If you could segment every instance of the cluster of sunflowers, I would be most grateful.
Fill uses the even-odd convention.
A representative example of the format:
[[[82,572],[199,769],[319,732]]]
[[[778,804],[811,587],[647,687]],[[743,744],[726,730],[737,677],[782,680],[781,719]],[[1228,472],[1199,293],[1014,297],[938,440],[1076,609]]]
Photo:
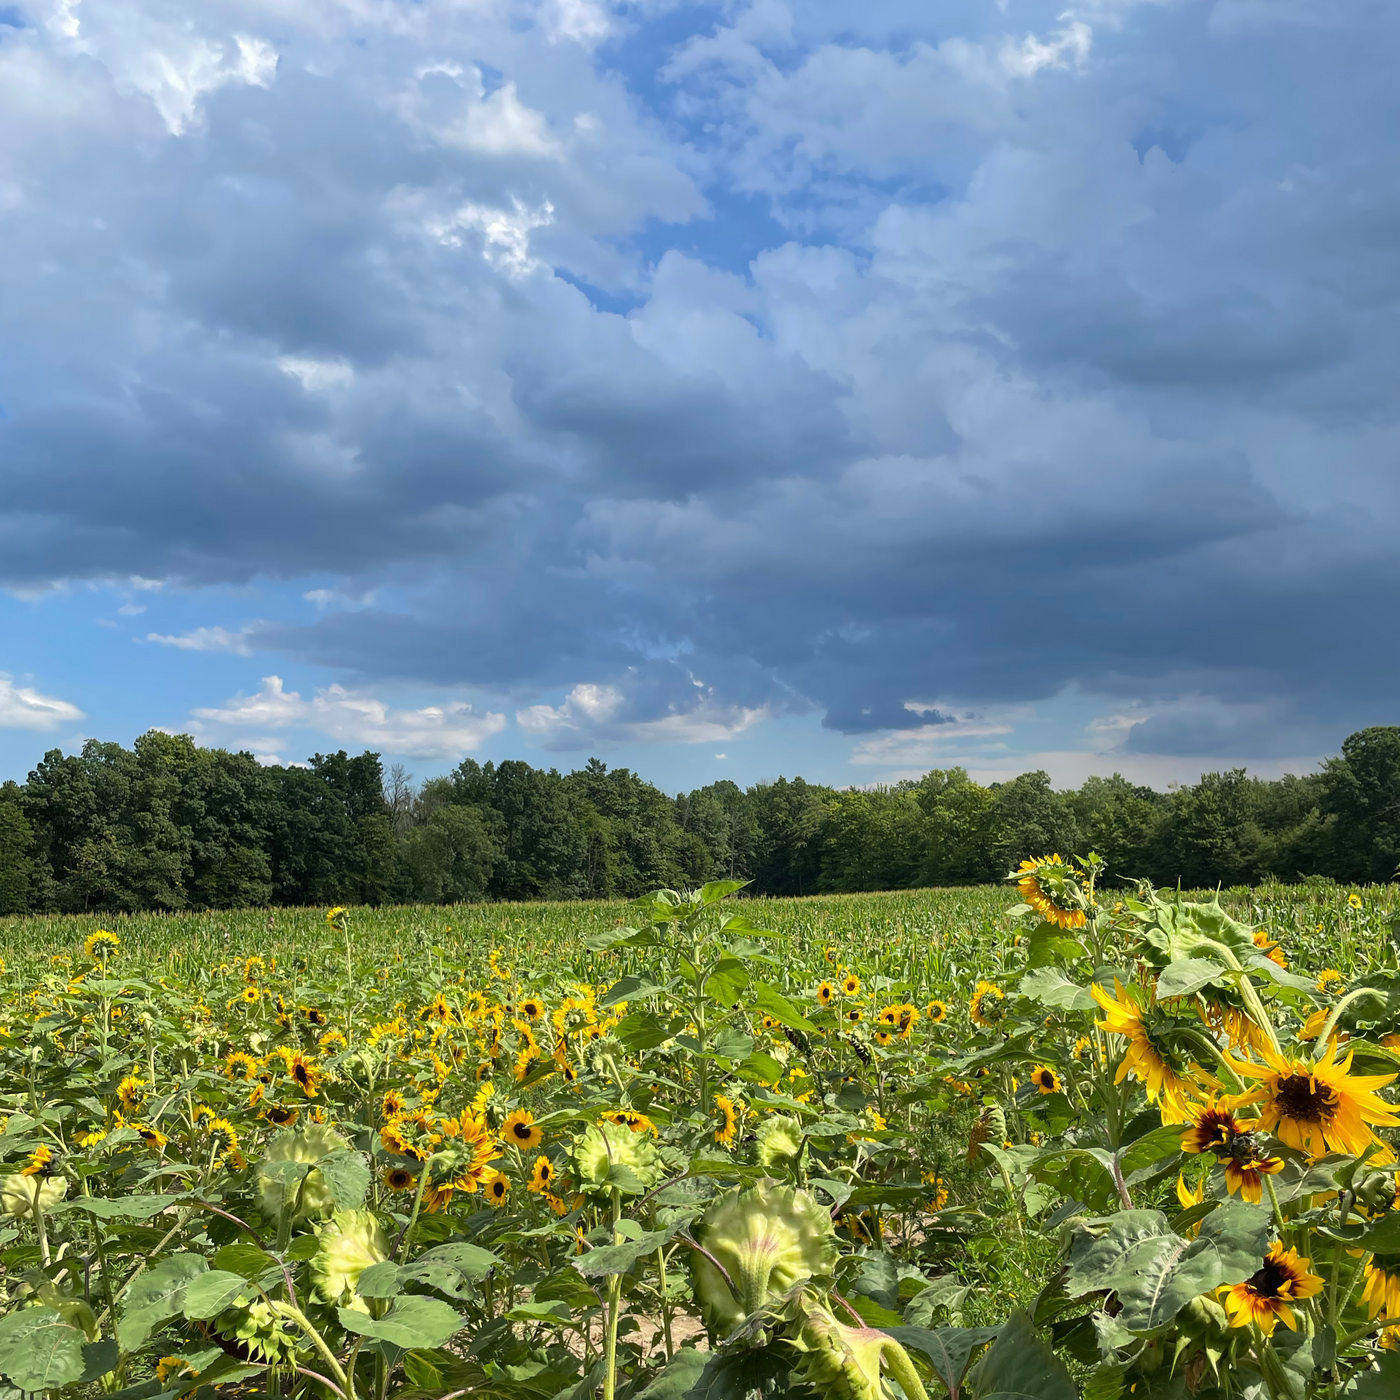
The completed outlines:
[[[1383,948],[1360,975],[1296,970],[1304,951],[1207,904],[1144,889],[1104,900],[1100,861],[1029,860],[1013,876],[1022,902],[989,946],[946,940],[893,966],[834,947],[781,941],[726,904],[733,882],[637,901],[629,924],[595,932],[572,962],[527,945],[361,959],[352,909],[328,912],[332,943],[249,955],[158,977],[130,965],[117,934],[98,929],[29,986],[1,984],[0,1373],[17,1390],[209,1400],[222,1388],[356,1400],[458,1395],[743,1397],[753,1392],[839,1400],[922,1400],[927,1395],[1284,1400],[1400,1395],[1400,1220],[1389,1086],[1400,1064],[1400,964]]]

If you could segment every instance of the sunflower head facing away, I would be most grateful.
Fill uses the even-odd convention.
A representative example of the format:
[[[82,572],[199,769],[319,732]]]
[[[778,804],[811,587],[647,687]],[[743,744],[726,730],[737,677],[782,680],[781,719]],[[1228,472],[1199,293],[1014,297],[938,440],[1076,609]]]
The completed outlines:
[[[102,963],[119,951],[121,940],[115,933],[99,928],[85,939],[83,947],[85,956],[90,959]]]
[[[1291,1330],[1297,1331],[1297,1321],[1290,1304],[1310,1298],[1321,1292],[1325,1285],[1322,1278],[1309,1272],[1311,1260],[1277,1242],[1272,1245],[1261,1266],[1250,1278],[1229,1288],[1222,1299],[1231,1327],[1244,1327],[1254,1322],[1265,1336],[1272,1335],[1276,1322],[1280,1320]]]
[[[1048,857],[1038,857],[1024,860],[1010,878],[1016,879],[1018,892],[1028,905],[1046,921],[1065,929],[1083,928],[1087,921],[1087,898],[1082,879],[1069,863],[1056,853]]]
[[[1133,992],[1115,978],[1115,993],[1112,997],[1099,983],[1092,983],[1089,990],[1106,1016],[1095,1023],[1098,1029],[1123,1037],[1128,1041],[1115,1076],[1115,1083],[1121,1083],[1131,1072],[1144,1085],[1149,1103],[1159,1106],[1164,1123],[1189,1122],[1193,1116],[1188,1096],[1194,1086],[1192,1076],[1201,1073],[1192,1064],[1182,1062],[1167,1042],[1165,1032],[1170,1029],[1169,1020],[1151,1006],[1141,1004]]]
[[[1005,1013],[1005,993],[993,983],[983,980],[978,982],[970,1004],[970,1016],[974,1024],[986,1028],[993,1028],[1001,1022]]]

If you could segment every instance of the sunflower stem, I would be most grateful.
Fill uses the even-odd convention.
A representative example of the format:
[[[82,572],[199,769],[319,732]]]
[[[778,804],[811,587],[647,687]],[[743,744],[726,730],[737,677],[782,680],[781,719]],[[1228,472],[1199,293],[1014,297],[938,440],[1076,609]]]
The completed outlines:
[[[1386,999],[1384,995],[1372,988],[1358,988],[1348,993],[1338,1000],[1324,1024],[1315,1043],[1319,1048],[1319,1056],[1327,1052],[1327,1048],[1342,1013],[1348,1006],[1361,999],[1374,998],[1384,1003]]]

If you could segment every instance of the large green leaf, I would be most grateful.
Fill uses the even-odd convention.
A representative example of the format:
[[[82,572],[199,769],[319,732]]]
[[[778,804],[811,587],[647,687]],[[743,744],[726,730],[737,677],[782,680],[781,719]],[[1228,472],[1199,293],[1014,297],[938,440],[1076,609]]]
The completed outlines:
[[[1224,965],[1208,958],[1175,958],[1160,974],[1157,986],[1157,997],[1159,1001],[1189,995],[1204,987],[1221,981],[1227,971]]]
[[[662,986],[649,976],[643,974],[625,976],[612,986],[609,990],[597,1003],[599,1009],[605,1009],[621,1003],[648,999],[663,992]]]
[[[928,1358],[939,1378],[951,1393],[959,1388],[976,1349],[996,1337],[1000,1329],[996,1327],[971,1328],[947,1327],[932,1329],[910,1326],[897,1326],[882,1329],[908,1350],[917,1350]]]
[[[256,1293],[243,1274],[220,1270],[211,1270],[192,1279],[185,1285],[181,1299],[181,1310],[187,1318],[205,1320],[213,1318],[240,1299],[244,1301]]]
[[[641,1234],[638,1238],[617,1244],[595,1248],[571,1261],[572,1265],[582,1276],[590,1278],[626,1273],[642,1257],[653,1253],[667,1243],[686,1221],[685,1216],[667,1229]]]
[[[319,1160],[317,1167],[332,1195],[336,1209],[357,1211],[363,1204],[371,1179],[370,1172],[362,1153],[351,1150],[342,1150],[327,1155]]]
[[[83,1333],[65,1320],[57,1310],[45,1306],[20,1310],[0,1319],[0,1370],[18,1390],[34,1392],[55,1389],[82,1379],[86,1369]]]
[[[1028,1316],[1023,1312],[1016,1312],[1003,1327],[996,1341],[971,1373],[969,1380],[975,1400],[1078,1400],[1078,1391],[1065,1365],[1038,1336]]]
[[[815,1033],[818,1028],[810,1021],[788,1000],[768,984],[755,980],[750,984],[749,999],[756,1010],[771,1017],[786,1026],[804,1032]]]
[[[84,1210],[102,1220],[127,1219],[142,1221],[149,1220],[172,1205],[190,1199],[177,1195],[134,1195],[123,1198],[77,1197],[60,1203],[48,1211],[50,1215],[65,1211]]]
[[[150,1270],[138,1277],[127,1292],[123,1317],[117,1327],[117,1336],[123,1350],[128,1352],[139,1350],[160,1323],[180,1312],[182,1290],[195,1277],[207,1271],[208,1266],[204,1257],[181,1252],[163,1259]]]
[[[358,1311],[342,1307],[338,1309],[338,1317],[345,1330],[389,1342],[397,1347],[430,1349],[442,1345],[462,1327],[465,1319],[441,1300],[417,1295],[399,1295],[383,1318],[376,1319]]]
[[[1056,966],[1043,966],[1028,972],[1022,976],[1018,987],[1021,993],[1044,1005],[1079,1011],[1093,1010],[1096,1004],[1088,990],[1072,980]]]
[[[1072,1297],[1091,1291],[1113,1291],[1122,1305],[1116,1321],[1135,1332],[1168,1324],[1189,1300],[1221,1285],[1237,1282],[1256,1272],[1273,1233],[1268,1213],[1260,1207],[1233,1200],[1222,1205],[1205,1218],[1195,1241],[1173,1233],[1164,1215],[1155,1211],[1123,1211],[1111,1219],[1107,1232],[1099,1238],[1081,1232],[1071,1249],[1065,1286]]]
[[[1088,955],[1083,944],[1054,924],[1043,922],[1030,934],[1027,959],[1029,969],[1034,969],[1060,962],[1072,962]]]
[[[1342,1400],[1394,1400],[1400,1393],[1400,1352],[1386,1352],[1378,1356],[1378,1369],[1361,1373],[1353,1378],[1342,1392]]]
[[[1106,1210],[1118,1199],[1117,1189],[1112,1170],[1113,1155],[1105,1150],[1096,1148],[1060,1148],[1042,1152],[1029,1167],[1029,1175],[1035,1180],[1052,1187],[1063,1195],[1080,1201],[1092,1210]]]
[[[703,1353],[691,1348],[683,1348],[676,1352],[660,1375],[640,1393],[638,1400],[686,1400],[712,1358],[708,1352]]]

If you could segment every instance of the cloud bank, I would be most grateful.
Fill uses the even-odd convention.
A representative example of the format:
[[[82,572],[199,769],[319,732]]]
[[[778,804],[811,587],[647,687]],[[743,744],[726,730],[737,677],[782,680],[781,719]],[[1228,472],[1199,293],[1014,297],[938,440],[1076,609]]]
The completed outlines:
[[[453,755],[506,719],[551,748],[609,740],[717,743],[769,717],[817,711],[874,763],[948,753],[947,736],[1072,690],[1117,716],[1124,753],[1275,756],[1323,752],[1354,726],[1390,717],[1398,676],[1389,602],[1400,584],[1396,382],[1400,264],[1395,7],[1354,0],[1323,6],[1208,0],[832,5],[393,0],[24,1],[0,12],[0,462],[0,582],[17,591],[136,575],[190,589],[274,579],[326,605],[246,627],[148,636],[189,652],[270,650],[345,678],[310,701],[278,687],[199,715],[205,725],[273,727],[291,712],[348,741]],[[409,682],[499,697],[499,710],[394,711],[371,696]]]

